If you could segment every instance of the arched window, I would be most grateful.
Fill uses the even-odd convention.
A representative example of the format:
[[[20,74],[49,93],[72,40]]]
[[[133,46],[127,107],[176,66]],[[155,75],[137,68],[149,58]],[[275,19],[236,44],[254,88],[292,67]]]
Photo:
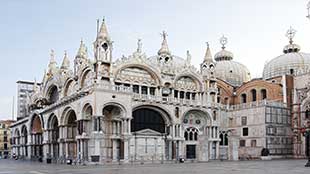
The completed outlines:
[[[241,103],[246,103],[247,101],[247,95],[246,94],[242,94],[241,97]]]
[[[261,98],[262,100],[267,99],[267,93],[266,89],[262,89],[261,92]]]
[[[252,101],[256,101],[257,100],[256,95],[256,90],[254,89],[251,90]]]
[[[54,87],[51,87],[48,93],[48,100],[50,104],[52,104],[56,102],[59,98],[58,88],[56,86],[52,86]]]
[[[224,144],[224,140],[222,132],[220,135],[220,145],[223,145]]]
[[[184,133],[184,137],[186,141],[197,141],[198,139],[198,130],[196,128],[192,127],[189,128],[188,127]]]

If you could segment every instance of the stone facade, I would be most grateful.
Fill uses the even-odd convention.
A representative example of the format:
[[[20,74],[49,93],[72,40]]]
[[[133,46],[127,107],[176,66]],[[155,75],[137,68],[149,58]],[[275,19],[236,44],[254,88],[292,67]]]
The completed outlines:
[[[142,51],[142,41],[138,39],[137,48],[131,55],[122,57],[112,62],[113,44],[104,21],[98,31],[94,44],[93,56],[89,57],[87,49],[82,40],[71,70],[69,56],[65,53],[61,66],[58,67],[52,50],[48,69],[40,83],[33,83],[33,94],[27,96],[26,114],[12,126],[13,140],[13,152],[22,158],[63,162],[67,159],[91,163],[130,162],[157,162],[169,160],[177,160],[181,157],[189,160],[204,161],[219,159],[237,160],[259,158],[263,148],[267,148],[273,156],[285,157],[304,153],[301,147],[303,142],[299,131],[301,122],[296,120],[302,120],[299,113],[305,113],[307,109],[308,78],[302,79],[294,74],[283,74],[266,79],[260,78],[250,80],[250,73],[244,65],[233,61],[233,53],[226,51],[227,38],[221,37],[222,50],[217,53],[214,62],[208,45],[199,70],[191,65],[191,56],[188,50],[185,59],[172,54],[168,46],[166,32],[162,33],[163,40],[157,55],[149,57]],[[291,131],[293,125],[295,134]]]

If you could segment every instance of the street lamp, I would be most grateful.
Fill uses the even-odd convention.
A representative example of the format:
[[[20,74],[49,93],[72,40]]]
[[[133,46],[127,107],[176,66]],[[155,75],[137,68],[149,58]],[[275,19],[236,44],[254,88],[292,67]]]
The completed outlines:
[[[310,19],[310,0],[307,5],[307,13],[308,13],[306,17]]]

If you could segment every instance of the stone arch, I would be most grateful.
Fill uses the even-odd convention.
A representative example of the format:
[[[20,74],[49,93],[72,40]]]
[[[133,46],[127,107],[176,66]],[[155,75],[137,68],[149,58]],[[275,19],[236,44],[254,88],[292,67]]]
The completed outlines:
[[[92,72],[90,68],[86,68],[81,72],[80,77],[80,88],[84,88],[86,86],[91,84],[87,84],[85,83],[90,83],[92,82],[91,80],[93,79],[89,79],[87,78],[91,78]]]
[[[65,125],[66,123],[66,119],[67,113],[71,110],[73,110],[71,106],[69,106],[65,108],[62,112],[60,119],[60,125]]]
[[[82,109],[82,113],[81,111],[82,115],[82,119],[90,119],[94,112],[93,113],[93,108],[91,104],[90,103],[86,103],[86,105],[85,103]]]
[[[159,112],[163,117],[165,121],[165,124],[168,125],[172,125],[173,121],[173,119],[172,115],[166,108],[157,106],[155,105],[147,104],[149,105],[142,104],[140,105],[136,105],[138,106],[133,107],[132,112],[133,112],[138,109],[145,108],[147,108],[155,110]]]
[[[198,75],[194,75],[190,73],[185,73],[177,75],[175,79],[173,84],[176,89],[180,89],[189,90],[189,88],[192,88],[193,84],[190,84],[191,82],[185,79],[190,79],[195,83],[196,89],[194,89],[194,91],[198,91],[202,90],[202,85],[203,87],[201,80],[196,76]],[[186,84],[178,84],[179,81],[182,81],[182,83],[186,83],[186,81],[188,81],[187,84],[188,87],[186,87]],[[188,89],[185,89],[186,88]]]
[[[119,108],[120,108],[121,112],[121,114],[124,118],[127,114],[127,111],[123,104],[121,104],[117,102],[109,102],[105,104],[104,104],[102,108],[102,113],[104,116],[104,109],[109,106],[113,106]]]
[[[58,89],[57,85],[53,85],[49,86],[49,87],[46,93],[47,104],[52,104],[58,101],[59,99],[59,87]]]
[[[68,78],[64,84],[63,96],[65,97],[70,95],[72,91],[70,91],[72,87],[74,88],[74,86],[71,85],[74,85],[75,81],[73,78]]]
[[[31,133],[34,134],[43,133],[43,123],[39,115],[35,114],[34,115],[31,120],[31,127],[30,125]]]
[[[119,74],[120,76],[120,72],[123,70],[130,68],[137,68],[142,70],[145,71],[150,74],[151,77],[155,80],[155,84],[152,85],[161,85],[162,82],[161,81],[159,73],[155,72],[157,71],[148,66],[141,64],[126,64],[124,65],[123,65],[116,70],[114,74],[114,78],[117,82],[118,76]],[[142,80],[137,80],[140,81]]]
[[[169,117],[167,113],[165,111],[158,107],[159,108],[147,106],[139,106],[141,107],[134,108],[132,114],[133,118],[131,121],[131,132],[135,132],[146,129],[150,129],[156,132],[170,134],[169,129],[165,129],[169,126],[170,126],[170,121],[168,121],[167,117]]]
[[[205,110],[199,109],[189,109],[185,111],[182,116],[181,119],[183,121],[187,114],[192,113],[190,112],[195,112],[203,114],[206,118],[208,120],[210,120],[210,125],[213,125],[213,121],[214,121],[212,117],[212,114],[209,112]]]

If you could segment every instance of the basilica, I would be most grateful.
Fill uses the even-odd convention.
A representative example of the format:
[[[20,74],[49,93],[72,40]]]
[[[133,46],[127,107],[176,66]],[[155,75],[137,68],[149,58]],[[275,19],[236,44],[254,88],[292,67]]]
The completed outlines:
[[[191,56],[188,51],[185,58],[173,55],[168,46],[167,34],[162,32],[162,42],[156,55],[149,57],[143,52],[142,41],[138,40],[136,50],[130,55],[117,59],[113,57],[113,44],[104,19],[97,31],[97,35],[93,45],[94,50],[90,53],[82,41],[72,64],[66,52],[60,66],[56,64],[54,50],[51,51],[49,64],[42,81],[33,83],[31,91],[27,93],[23,107],[24,114],[20,115],[18,121],[11,126],[13,148],[12,153],[22,159],[45,161],[56,163],[62,163],[68,159],[90,164],[95,163],[101,164],[119,162],[127,163],[134,162],[152,162],[177,161],[181,158],[194,161],[255,159],[261,158],[262,149],[268,149],[272,158],[305,158],[305,140],[303,133],[310,118],[310,54],[301,52],[301,47],[293,42],[295,31],[291,28],[287,33],[290,42],[283,48],[283,54],[266,63],[261,78],[252,78],[246,66],[236,61],[232,52],[227,50],[227,37],[220,38],[221,48],[213,57],[208,44],[204,53],[201,57],[201,63],[198,69],[191,64]]]

